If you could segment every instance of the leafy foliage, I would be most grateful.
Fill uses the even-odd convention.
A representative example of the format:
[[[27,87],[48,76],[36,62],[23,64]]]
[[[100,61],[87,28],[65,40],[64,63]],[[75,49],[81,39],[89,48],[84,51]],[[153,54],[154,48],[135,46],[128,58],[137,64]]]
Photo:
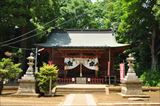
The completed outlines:
[[[14,64],[10,58],[2,58],[0,61],[0,95],[2,92],[3,86],[3,82],[5,78],[8,79],[12,78],[13,79],[14,79],[18,76],[20,72],[22,72],[21,68],[19,68],[20,64]]]
[[[16,76],[18,76],[20,72],[21,72],[23,71],[19,68],[20,64],[14,64],[10,58],[3,58],[0,62],[0,74],[1,78],[0,76],[0,81],[3,81],[5,77],[6,78],[16,78]]]
[[[18,28],[22,31],[20,31],[20,34],[22,34],[21,32],[23,32],[22,29],[27,26],[28,26],[28,29],[32,28],[29,20],[30,20],[31,15],[30,14],[29,8],[30,6],[30,2],[27,0],[17,0],[19,1],[11,0],[4,0],[6,1],[2,0],[4,1],[0,1],[0,7],[1,5],[0,14],[0,28],[2,29],[0,35],[1,35],[1,39],[0,40],[2,41],[8,39],[14,38],[16,35],[20,35],[16,33],[16,29]]]
[[[50,76],[52,80],[52,87],[51,87],[52,89],[55,85],[55,81],[56,83],[58,68],[54,65],[50,65],[45,63],[44,62],[42,67],[40,67],[40,70],[37,74],[38,86],[40,90],[41,93],[48,94],[49,92],[49,86]]]
[[[159,61],[158,57],[160,54],[159,43],[160,37],[159,35],[160,31],[159,24],[157,24],[159,20],[159,0],[130,0],[132,1],[126,0],[115,0],[117,1],[113,1],[113,6],[114,16],[113,16],[115,20],[113,22],[115,23],[116,21],[116,32],[118,35],[117,37],[120,42],[126,42],[126,41],[131,44],[132,53],[133,52],[135,52],[139,69],[146,70],[144,69],[152,68],[152,70],[156,69],[158,65],[158,61]],[[149,63],[146,63],[146,59],[148,59]],[[104,1],[108,1],[110,0],[106,0]]]
[[[155,70],[153,71],[146,71],[141,75],[140,79],[142,80],[144,85],[149,86],[160,86],[160,78],[159,74],[160,76],[160,72],[158,69],[157,71]]]

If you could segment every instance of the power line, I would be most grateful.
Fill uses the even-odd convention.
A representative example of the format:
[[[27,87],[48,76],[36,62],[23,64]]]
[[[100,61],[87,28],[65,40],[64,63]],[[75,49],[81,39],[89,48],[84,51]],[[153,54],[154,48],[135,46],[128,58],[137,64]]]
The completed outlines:
[[[37,34],[35,34],[31,36],[18,40],[14,42],[9,43],[7,44],[1,45],[1,47],[8,46],[8,45],[17,43],[28,39],[36,36],[39,35],[45,31],[49,29],[47,29]],[[74,18],[78,18],[87,14],[81,14],[77,16],[68,20],[57,26],[54,27],[58,27],[64,24],[69,22],[70,21],[76,19]]]
[[[18,43],[18,42],[26,40],[33,37],[42,33],[43,32],[36,34],[35,34],[29,37],[28,37],[18,40],[17,41],[6,44],[5,44],[0,47],[9,46],[7,45]]]
[[[6,43],[10,42],[11,41],[15,40],[19,38],[29,34],[37,30],[39,28],[36,28],[26,33],[14,38],[1,42],[0,41],[0,45]],[[53,22],[59,18],[66,15],[67,14],[69,13],[67,13],[63,15],[52,20],[44,24],[44,26],[45,26]],[[79,7],[75,8],[76,9]]]
[[[26,33],[12,39],[1,42],[0,44],[2,44],[15,40],[28,34],[37,30],[39,28],[35,28],[37,29],[34,29]],[[59,17],[56,18],[50,21],[43,25],[45,26],[49,24],[59,18]]]
[[[25,50],[32,51],[33,51],[34,48],[29,49],[31,48],[21,48],[13,46],[6,46],[12,48]]]

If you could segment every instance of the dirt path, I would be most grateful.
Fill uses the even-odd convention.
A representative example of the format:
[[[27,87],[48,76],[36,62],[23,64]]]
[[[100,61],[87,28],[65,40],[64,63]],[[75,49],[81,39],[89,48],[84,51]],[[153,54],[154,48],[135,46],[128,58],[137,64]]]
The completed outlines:
[[[96,103],[94,99],[92,94],[70,94],[66,96],[65,101],[59,106],[96,106]]]
[[[72,99],[71,102],[78,104],[83,103],[80,101],[84,101],[86,102],[82,102],[87,106],[87,99],[85,98],[93,98],[98,106],[106,106],[107,104],[120,103],[124,105],[124,103],[155,103],[159,103],[160,105],[160,92],[159,91],[155,92],[144,92],[145,94],[150,95],[150,98],[146,101],[130,101],[126,98],[122,98],[117,92],[111,93],[108,95],[107,95],[104,93],[94,93],[90,94],[93,96],[83,96],[86,94],[80,95],[75,95],[75,100]],[[59,105],[65,102],[66,96],[62,96],[48,97],[20,97],[10,96],[10,92],[6,92],[1,96],[0,97],[0,106],[61,106]],[[76,106],[80,106],[80,105],[76,105]],[[83,105],[81,105],[81,106],[85,106]],[[156,106],[158,105],[153,105]],[[91,104],[91,101],[90,102]]]

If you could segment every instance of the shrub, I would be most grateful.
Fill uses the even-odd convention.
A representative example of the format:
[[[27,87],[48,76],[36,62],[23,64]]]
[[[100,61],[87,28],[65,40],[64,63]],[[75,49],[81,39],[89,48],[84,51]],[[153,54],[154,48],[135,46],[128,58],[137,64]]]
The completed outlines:
[[[44,62],[42,67],[40,67],[40,70],[37,74],[38,86],[41,93],[45,94],[49,94],[49,86],[50,76],[52,80],[52,84],[51,88],[55,87],[55,83],[57,78],[58,68],[54,65],[50,65],[45,63]]]
[[[20,64],[14,64],[10,58],[2,58],[4,59],[0,60],[0,86],[1,84],[0,89],[0,94],[1,94],[3,87],[3,83],[4,79],[10,79],[10,78],[14,79],[18,76],[20,72],[22,72],[21,68],[19,68]]]
[[[140,76],[140,80],[142,80],[144,85],[149,86],[160,86],[160,71],[158,70],[155,70],[151,71],[146,71]]]

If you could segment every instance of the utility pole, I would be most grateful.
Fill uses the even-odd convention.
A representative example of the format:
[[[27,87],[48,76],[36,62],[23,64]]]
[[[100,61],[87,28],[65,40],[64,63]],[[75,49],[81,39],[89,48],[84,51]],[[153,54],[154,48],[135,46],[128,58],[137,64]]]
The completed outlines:
[[[39,72],[38,71],[37,62],[38,51],[38,48],[36,46],[35,51],[35,73]]]

